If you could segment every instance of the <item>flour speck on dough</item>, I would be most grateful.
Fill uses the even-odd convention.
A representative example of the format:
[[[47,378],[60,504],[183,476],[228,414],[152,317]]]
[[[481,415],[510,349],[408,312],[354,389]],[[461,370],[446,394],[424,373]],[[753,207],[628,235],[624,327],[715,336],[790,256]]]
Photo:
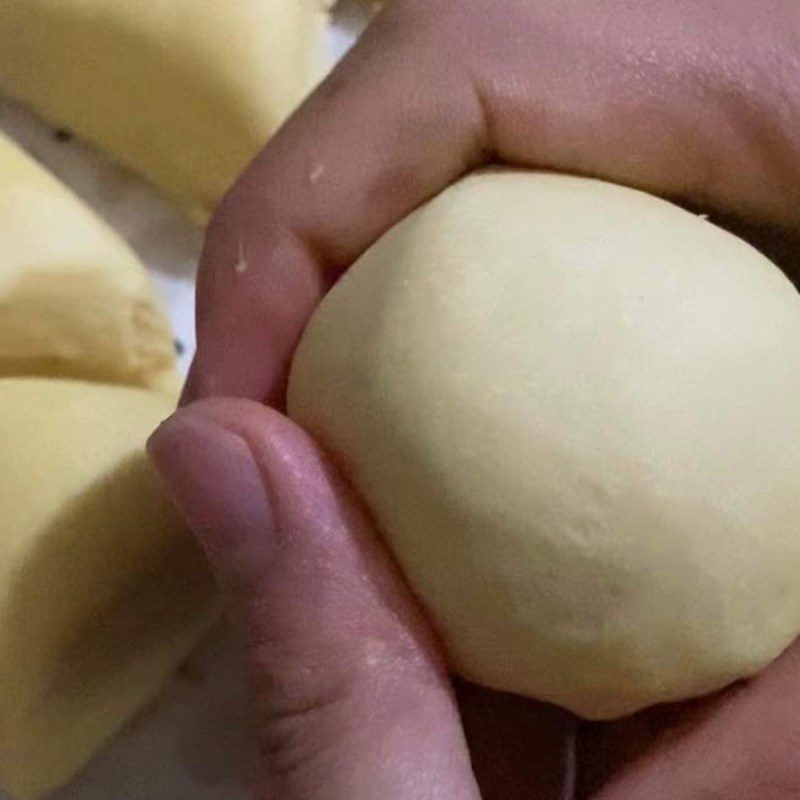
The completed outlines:
[[[321,177],[322,177],[326,170],[325,166],[320,163],[313,168],[309,174],[309,183],[313,185],[317,183]]]
[[[234,266],[235,272],[240,275],[245,274],[250,268],[245,256],[243,239],[239,239],[239,249],[238,258]]]

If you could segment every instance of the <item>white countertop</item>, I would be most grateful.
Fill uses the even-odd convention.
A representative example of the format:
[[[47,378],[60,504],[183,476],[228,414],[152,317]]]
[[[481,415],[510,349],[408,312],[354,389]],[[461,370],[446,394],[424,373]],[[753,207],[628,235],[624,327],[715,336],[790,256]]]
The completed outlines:
[[[247,762],[248,753],[245,718],[245,694],[236,652],[226,625],[222,625],[195,653],[157,700],[128,725],[115,741],[80,774],[73,784],[54,793],[52,800],[237,800],[248,796],[237,784]],[[181,364],[186,369],[194,348],[194,276],[203,234],[167,201],[142,180],[124,170],[102,154],[74,139],[66,140],[25,110],[0,99],[0,127],[67,184],[124,236],[150,268],[167,301],[177,338],[185,346]],[[338,11],[325,43],[331,61],[345,50],[365,16],[351,1]]]

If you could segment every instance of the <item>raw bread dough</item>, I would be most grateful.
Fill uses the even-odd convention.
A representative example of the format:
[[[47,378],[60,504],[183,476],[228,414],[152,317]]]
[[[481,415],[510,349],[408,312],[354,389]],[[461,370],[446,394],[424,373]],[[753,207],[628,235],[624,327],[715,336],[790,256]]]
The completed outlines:
[[[78,382],[4,378],[0,382],[0,505],[3,521],[0,536],[0,784],[15,798],[34,798],[69,779],[114,732],[158,690],[216,614],[217,598],[202,555],[158,490],[142,447],[147,435],[170,411],[173,403],[156,392]]]
[[[80,377],[116,383],[156,387],[174,382],[175,360],[170,327],[147,272],[126,244],[65,187],[8,139],[0,135],[0,375],[41,375]]]
[[[593,180],[500,170],[466,178],[399,224],[367,252],[325,299],[302,339],[291,374],[288,410],[334,454],[367,502],[417,593],[432,614],[458,671],[481,684],[557,703],[587,718],[613,718],[655,703],[702,695],[764,668],[800,631],[800,297],[780,271],[747,244],[681,209],[642,193]]]
[[[2,0],[0,7],[0,90],[27,104],[52,122],[70,129],[102,147],[133,169],[142,172],[203,217],[210,211],[235,178],[321,74],[321,44],[326,16],[318,0],[151,0],[142,3],[113,0]]]

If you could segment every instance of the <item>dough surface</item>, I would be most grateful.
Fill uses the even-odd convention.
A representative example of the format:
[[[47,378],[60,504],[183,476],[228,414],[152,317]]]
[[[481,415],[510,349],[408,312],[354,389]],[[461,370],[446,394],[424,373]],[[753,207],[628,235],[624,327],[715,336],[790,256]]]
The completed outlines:
[[[199,217],[205,217],[283,119],[290,113],[321,74],[320,47],[326,17],[317,0],[153,0],[125,2],[118,0],[1,0],[0,5],[0,90],[32,107],[49,121],[70,129],[103,148],[135,171],[141,172],[181,201]]]
[[[655,703],[701,696],[762,669],[794,640],[800,625],[800,297],[781,271],[745,243],[687,212],[640,192],[592,180],[519,171],[492,171],[467,177],[400,223],[369,250],[332,290],[308,325],[292,367],[288,411],[333,453],[373,513],[413,587],[438,626],[456,671],[479,683],[557,703],[587,718],[616,718]]]
[[[75,377],[114,383],[153,387],[168,386],[176,373],[171,329],[149,276],[128,245],[61,183],[0,132],[0,375],[36,375]]]
[[[0,378],[0,506],[3,521],[0,530],[0,785],[20,800],[37,797],[68,780],[158,690],[216,616],[216,593],[202,555],[159,491],[142,448],[145,438],[172,409],[172,401],[154,392],[79,382]]]

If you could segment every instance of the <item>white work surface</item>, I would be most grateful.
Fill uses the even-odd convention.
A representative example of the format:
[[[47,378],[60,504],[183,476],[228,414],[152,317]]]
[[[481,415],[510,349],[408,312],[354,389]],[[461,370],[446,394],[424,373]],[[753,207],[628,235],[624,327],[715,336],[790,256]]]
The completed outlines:
[[[248,794],[238,786],[247,761],[246,698],[236,654],[229,633],[223,624],[195,653],[160,697],[127,726],[117,739],[86,768],[71,785],[56,792],[51,800],[243,800]],[[93,149],[73,139],[67,139],[23,109],[0,99],[0,127],[68,185],[124,236],[152,271],[168,304],[177,338],[185,347],[181,366],[187,367],[194,347],[194,275],[203,235],[181,212],[145,183]],[[347,3],[337,12],[326,41],[327,53],[332,61],[344,51],[363,22],[365,13],[354,3]]]

